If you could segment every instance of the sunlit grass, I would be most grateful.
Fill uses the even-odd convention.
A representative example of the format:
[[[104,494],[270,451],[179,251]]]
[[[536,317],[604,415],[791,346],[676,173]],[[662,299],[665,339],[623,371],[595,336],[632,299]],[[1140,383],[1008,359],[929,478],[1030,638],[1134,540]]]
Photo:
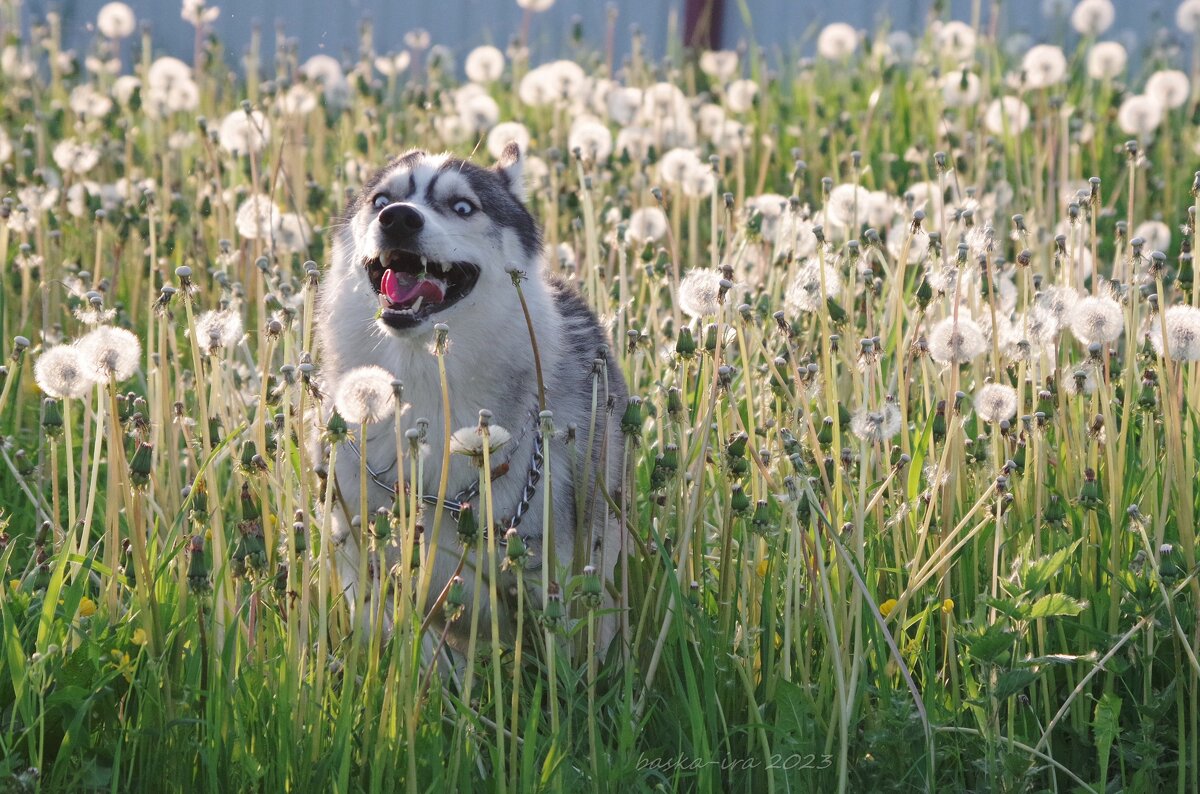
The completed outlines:
[[[1138,51],[1136,73],[1105,38],[1105,0],[1085,0],[1067,40],[1032,47],[961,22],[932,21],[919,36],[826,28],[811,59],[785,61],[757,50],[650,58],[637,38],[624,64],[599,47],[607,31],[587,31],[574,60],[532,65],[521,45],[538,26],[532,9],[511,49],[450,54],[416,31],[399,41],[365,27],[360,59],[298,58],[287,40],[267,59],[259,36],[239,70],[207,31],[204,5],[185,4],[198,35],[192,59],[159,58],[151,36],[111,8],[86,52],[63,53],[55,18],[0,52],[3,382],[0,386],[0,787],[6,790],[659,791],[1200,790],[1200,624],[1195,540],[1200,324],[1192,255],[1198,198],[1196,64],[1170,48]],[[576,559],[525,572],[528,550],[488,532],[494,427],[479,418],[480,502],[469,520],[420,513],[416,494],[366,521],[360,544],[403,549],[392,598],[371,601],[393,633],[355,631],[331,559],[330,515],[337,499],[360,506],[366,493],[339,493],[327,474],[374,421],[386,423],[410,482],[445,463],[423,456],[420,411],[395,410],[404,388],[377,375],[371,404],[347,415],[314,350],[313,321],[329,229],[351,192],[390,157],[415,146],[493,159],[510,139],[526,148],[529,204],[546,229],[546,269],[572,280],[604,320],[634,400],[607,407],[603,364],[593,367],[594,411],[612,410],[627,439],[611,515],[630,529],[616,585],[621,629],[605,660],[594,655],[603,583]],[[520,627],[511,643],[470,609],[473,654],[455,669],[430,660],[447,638],[426,613],[456,616],[468,606],[462,586],[433,590],[424,547],[431,531],[453,533],[491,570],[515,570]],[[578,471],[544,471],[545,481],[592,474],[590,428],[555,426],[551,403],[539,429],[568,437]],[[449,312],[429,351],[441,363],[463,344]],[[1188,1],[1176,21],[1189,41],[1200,17]],[[560,593],[541,607],[525,586]]]

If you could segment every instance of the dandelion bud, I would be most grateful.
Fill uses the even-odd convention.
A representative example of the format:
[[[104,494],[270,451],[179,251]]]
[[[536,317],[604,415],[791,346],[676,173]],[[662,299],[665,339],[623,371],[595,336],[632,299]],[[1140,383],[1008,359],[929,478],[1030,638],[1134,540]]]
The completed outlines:
[[[542,617],[546,624],[551,627],[555,627],[561,622],[565,615],[562,599],[562,594],[561,589],[557,582],[551,582],[547,588],[546,602],[544,608]]]
[[[668,414],[673,420],[678,421],[682,415],[684,409],[681,390],[677,387],[671,387],[667,393],[667,408]]]
[[[205,558],[204,539],[203,535],[195,535],[190,538],[188,550],[189,555],[188,572],[187,576],[189,588],[194,594],[204,593],[210,589],[209,576],[209,566]]]
[[[13,362],[20,362],[23,357],[25,352],[30,346],[30,340],[23,336],[16,336],[14,339],[14,347],[10,357]]]
[[[434,325],[435,336],[434,347],[436,355],[444,355],[446,351],[449,331],[448,325],[444,323],[438,323]]]
[[[636,436],[640,434],[643,421],[643,417],[641,407],[642,402],[640,398],[635,396],[629,396],[627,404],[620,423],[621,429],[624,434],[631,437]]]
[[[140,441],[129,463],[131,480],[136,487],[143,488],[148,484],[152,470],[153,451],[150,443]]]
[[[1079,500],[1080,505],[1086,509],[1091,510],[1095,510],[1103,505],[1102,491],[1099,483],[1096,479],[1095,471],[1090,468],[1086,468],[1084,472],[1085,479],[1081,489]]]

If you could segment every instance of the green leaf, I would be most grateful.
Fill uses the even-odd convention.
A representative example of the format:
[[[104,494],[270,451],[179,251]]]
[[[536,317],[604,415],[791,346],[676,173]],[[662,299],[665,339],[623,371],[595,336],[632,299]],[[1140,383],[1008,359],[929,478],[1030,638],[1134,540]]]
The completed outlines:
[[[1059,572],[1068,561],[1073,558],[1083,538],[1079,538],[1069,546],[1025,563],[1022,567],[1020,579],[1024,588],[1027,592],[1034,593],[1039,591],[1047,585]]]
[[[989,663],[996,661],[1009,652],[1016,636],[1015,632],[1005,629],[1001,624],[993,624],[981,632],[959,635],[968,647],[971,657],[978,662]]]
[[[998,700],[1003,700],[1020,693],[1036,680],[1038,673],[1030,669],[1023,668],[1006,671],[999,676],[992,695]]]
[[[1121,698],[1111,693],[1104,693],[1096,703],[1092,725],[1101,768],[1106,768],[1112,745],[1121,734],[1120,721],[1120,715],[1122,704]]]
[[[1028,618],[1033,619],[1061,616],[1072,616],[1077,615],[1087,607],[1086,603],[1073,598],[1063,593],[1050,593],[1036,600],[1028,610]]]

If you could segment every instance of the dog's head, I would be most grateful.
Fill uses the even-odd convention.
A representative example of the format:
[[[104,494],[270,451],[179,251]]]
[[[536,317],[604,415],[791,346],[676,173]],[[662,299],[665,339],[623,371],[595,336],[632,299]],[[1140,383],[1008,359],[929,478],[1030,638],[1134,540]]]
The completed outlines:
[[[358,269],[373,291],[378,322],[392,334],[404,335],[453,315],[456,306],[466,310],[481,297],[498,298],[500,289],[512,294],[510,268],[527,271],[535,267],[541,251],[541,239],[534,220],[523,204],[521,151],[511,142],[494,168],[485,168],[451,156],[412,151],[398,158],[377,172],[348,206],[339,244],[339,266]]]

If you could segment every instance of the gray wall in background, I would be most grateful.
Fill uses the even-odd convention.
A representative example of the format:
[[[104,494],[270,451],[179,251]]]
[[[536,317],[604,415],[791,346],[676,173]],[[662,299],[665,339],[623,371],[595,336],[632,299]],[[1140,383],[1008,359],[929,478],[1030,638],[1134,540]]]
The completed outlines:
[[[360,21],[368,15],[374,22],[376,51],[383,52],[402,50],[404,32],[418,27],[430,31],[434,43],[447,45],[461,56],[478,44],[491,43],[503,47],[521,25],[522,12],[513,0],[209,0],[222,9],[214,28],[232,59],[240,57],[249,43],[251,26],[257,22],[263,30],[264,56],[268,58],[274,48],[276,24],[299,43],[301,58],[323,52],[339,57],[357,51]],[[921,31],[933,0],[819,0],[744,0],[751,19],[747,27],[739,0],[726,0],[723,42],[728,48],[752,37],[769,52],[792,54],[799,47],[808,50],[822,25],[840,20],[871,31],[886,20],[893,29]],[[681,28],[684,0],[559,0],[550,11],[535,16],[531,33],[535,62],[565,54],[572,16],[581,16],[588,45],[602,47],[608,6],[615,6],[619,13],[616,31],[618,55],[628,51],[630,25],[639,25],[652,52],[661,53],[669,34],[669,20],[674,13]],[[1176,0],[1114,0],[1118,18],[1106,37],[1123,41],[1134,55],[1162,25],[1172,29]],[[141,20],[153,23],[155,54],[174,54],[191,61],[193,28],[180,18],[180,0],[126,0]],[[69,45],[86,52],[97,11],[107,0],[25,0],[26,19],[39,18],[52,8],[61,12]],[[1063,26],[1048,24],[1042,13],[1043,0],[1002,0],[1002,30],[1027,33],[1036,40],[1061,40]],[[951,17],[969,21],[976,0],[948,0]],[[978,0],[985,13],[992,0]]]

